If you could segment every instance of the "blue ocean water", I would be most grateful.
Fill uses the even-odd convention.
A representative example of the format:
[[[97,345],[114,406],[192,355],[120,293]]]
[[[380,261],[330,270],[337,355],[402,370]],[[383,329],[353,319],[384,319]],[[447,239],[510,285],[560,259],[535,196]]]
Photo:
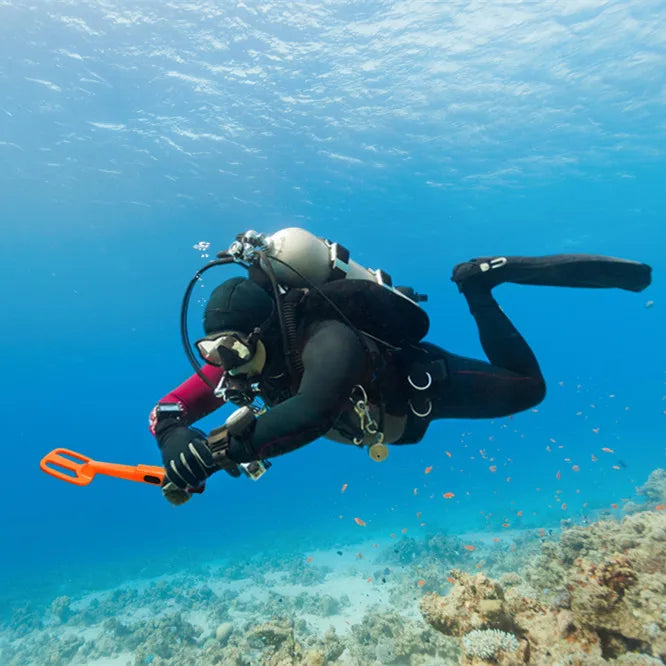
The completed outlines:
[[[666,4],[570,0],[562,2],[338,2],[186,3],[46,1],[29,4],[0,1],[0,162],[3,325],[0,334],[4,410],[1,596],[11,604],[110,586],[134,575],[156,575],[211,557],[242,558],[256,552],[287,553],[424,530],[501,532],[503,522],[514,528],[558,528],[562,519],[585,520],[632,496],[653,469],[664,465],[665,372],[664,331],[666,88]],[[436,422],[420,444],[392,450],[386,462],[376,465],[362,451],[321,440],[278,460],[260,482],[213,477],[205,493],[180,509],[169,506],[156,488],[102,477],[84,489],[58,481],[39,471],[39,459],[60,445],[104,461],[161,464],[146,422],[153,403],[192,373],[179,339],[179,309],[190,276],[208,260],[193,245],[210,241],[210,253],[227,248],[236,234],[249,228],[271,233],[288,226],[300,226],[349,247],[354,259],[429,294],[430,340],[455,353],[483,358],[473,319],[449,276],[454,264],[478,255],[583,252],[633,258],[653,265],[655,283],[643,294],[503,285],[495,295],[538,356],[549,389],[544,404],[508,419]],[[192,302],[191,331],[196,338],[206,295],[230,273],[220,268],[207,273]],[[200,423],[205,429],[220,424],[229,410],[221,410]],[[366,522],[362,537],[354,516]]]

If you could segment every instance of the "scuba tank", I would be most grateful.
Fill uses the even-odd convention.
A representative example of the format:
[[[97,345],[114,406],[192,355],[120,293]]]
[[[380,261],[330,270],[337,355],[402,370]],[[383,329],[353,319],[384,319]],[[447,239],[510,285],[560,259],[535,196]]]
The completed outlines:
[[[351,259],[349,250],[338,243],[319,238],[306,230],[294,226],[279,231],[269,237],[251,230],[240,235],[230,247],[228,252],[236,261],[251,262],[258,250],[264,253],[279,283],[290,288],[305,288],[320,287],[324,284],[340,279],[369,280],[415,303],[427,300],[427,296],[417,293],[409,287],[393,287],[391,276],[382,270],[365,268]]]

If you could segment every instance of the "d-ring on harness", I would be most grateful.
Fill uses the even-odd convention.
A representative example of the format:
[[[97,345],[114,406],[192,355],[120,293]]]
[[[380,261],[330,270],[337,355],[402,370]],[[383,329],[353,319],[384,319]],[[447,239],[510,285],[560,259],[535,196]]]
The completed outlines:
[[[408,401],[409,407],[414,415],[423,418],[427,417],[432,411],[432,402],[428,397],[424,396],[425,411],[419,411],[418,407],[413,404],[411,397]],[[413,379],[411,373],[407,378],[409,385],[416,391],[426,391],[432,384],[432,376],[429,371],[425,371],[425,384],[419,384]]]
[[[408,404],[411,411],[416,417],[423,418],[427,418],[432,413],[433,407],[431,396],[433,387],[439,383],[441,384],[447,377],[447,370],[443,359],[426,362],[418,362],[411,364],[407,378],[407,382],[409,386],[409,393]]]

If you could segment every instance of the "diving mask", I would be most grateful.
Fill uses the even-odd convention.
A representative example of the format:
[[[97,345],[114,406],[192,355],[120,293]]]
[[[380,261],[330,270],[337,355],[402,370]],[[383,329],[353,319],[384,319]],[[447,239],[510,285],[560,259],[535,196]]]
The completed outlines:
[[[200,355],[205,362],[211,365],[223,368],[228,371],[244,365],[250,361],[256,353],[258,337],[256,331],[248,336],[236,331],[228,331],[209,335],[196,341],[195,345]]]

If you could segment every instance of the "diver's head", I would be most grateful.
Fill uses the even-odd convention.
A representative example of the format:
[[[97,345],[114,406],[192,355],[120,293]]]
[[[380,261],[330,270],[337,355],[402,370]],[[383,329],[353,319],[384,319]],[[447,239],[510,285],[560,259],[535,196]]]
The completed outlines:
[[[273,299],[256,283],[245,278],[236,277],[225,281],[213,291],[204,311],[204,329],[206,336],[195,343],[200,354],[207,363],[223,367],[231,374],[257,375],[262,371],[266,360],[266,350],[261,339],[262,332],[271,320],[275,309]]]

